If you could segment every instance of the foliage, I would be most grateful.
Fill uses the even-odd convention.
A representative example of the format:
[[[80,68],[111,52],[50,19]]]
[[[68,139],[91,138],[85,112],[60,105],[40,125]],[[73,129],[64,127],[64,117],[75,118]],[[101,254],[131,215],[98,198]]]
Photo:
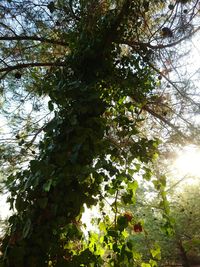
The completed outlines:
[[[21,102],[29,101],[38,105],[21,131],[15,131],[17,142],[21,149],[17,148],[15,144],[9,147],[10,154],[14,148],[13,167],[17,161],[19,165],[5,171],[10,174],[5,180],[5,184],[10,193],[8,201],[14,213],[9,219],[9,228],[2,242],[2,266],[12,267],[77,266],[155,266],[160,258],[160,248],[155,244],[149,251],[149,258],[145,260],[141,253],[137,252],[132,235],[146,235],[142,221],[120,213],[121,202],[127,205],[136,203],[137,177],[141,176],[145,180],[150,180],[153,173],[153,165],[158,155],[158,147],[160,143],[157,137],[147,133],[149,128],[148,113],[169,126],[184,139],[190,136],[180,131],[178,126],[168,121],[162,113],[164,106],[159,96],[160,76],[167,77],[156,68],[157,50],[171,47],[173,43],[168,40],[173,36],[167,36],[160,31],[172,21],[173,34],[178,37],[180,41],[174,41],[174,45],[191,35],[193,31],[180,32],[180,18],[185,14],[182,7],[188,4],[177,1],[174,5],[177,9],[176,13],[162,1],[152,1],[151,5],[144,1],[88,1],[84,0],[76,1],[61,0],[57,1],[11,1],[2,1],[0,7],[2,11],[0,40],[6,41],[0,48],[3,59],[1,69],[4,95],[18,95]],[[82,233],[80,222],[85,203],[88,208],[99,203],[102,216],[99,226],[103,236],[91,234],[87,242]],[[160,192],[161,200],[160,204],[163,209],[164,228],[169,235],[173,231],[165,190],[165,180],[163,176],[154,179],[155,188]],[[44,102],[45,110],[49,109],[50,117],[40,128],[37,116],[39,101]],[[188,7],[191,20],[196,12],[197,2],[193,1]],[[113,200],[109,212],[114,216],[109,216],[104,211],[105,199]],[[23,122],[23,112],[17,108],[18,115],[10,124]],[[2,144],[2,161],[6,160],[7,145]],[[21,165],[18,159],[18,154],[24,161]],[[152,41],[160,41],[158,45],[152,45]],[[11,103],[5,100],[4,108]],[[187,26],[191,26],[191,21],[187,21]],[[162,12],[164,17],[157,19]]]
[[[156,192],[154,192],[154,196],[149,200],[148,194],[152,194],[152,184],[149,189],[141,189],[137,196],[138,202],[138,206],[130,206],[129,209],[133,217],[138,218],[142,218],[143,222],[143,229],[146,233],[136,240],[136,236],[132,235],[134,245],[137,251],[142,252],[142,255],[147,256],[152,250],[153,247],[159,259],[159,263],[163,266],[174,264],[181,264],[184,266],[188,266],[198,264],[199,260],[199,225],[198,221],[199,215],[199,211],[198,207],[199,203],[199,195],[198,185],[187,185],[181,190],[175,190],[168,192],[169,203],[171,212],[173,235],[166,235],[165,232],[166,228],[165,225],[165,221],[162,216],[162,208],[159,203]],[[148,192],[147,196],[144,195]]]

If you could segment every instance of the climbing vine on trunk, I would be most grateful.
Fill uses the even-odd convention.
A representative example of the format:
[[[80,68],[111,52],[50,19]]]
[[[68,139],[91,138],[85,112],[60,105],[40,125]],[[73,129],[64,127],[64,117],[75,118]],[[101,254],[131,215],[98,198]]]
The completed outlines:
[[[134,175],[141,175],[145,180],[150,180],[153,174],[152,164],[157,157],[159,141],[155,138],[148,136],[141,129],[146,117],[141,113],[147,109],[147,103],[157,97],[154,91],[159,82],[154,68],[151,68],[154,53],[148,45],[142,44],[127,48],[126,40],[135,30],[128,25],[139,25],[138,3],[128,0],[112,2],[106,1],[100,1],[98,6],[95,1],[80,1],[76,4],[72,1],[67,1],[70,14],[76,23],[69,22],[69,28],[67,33],[62,35],[67,41],[56,45],[67,45],[62,57],[55,60],[54,64],[44,63],[50,69],[34,83],[36,96],[49,96],[48,107],[54,117],[42,128],[43,138],[39,143],[37,155],[29,162],[28,167],[8,176],[7,183],[10,194],[9,201],[11,206],[16,211],[9,219],[9,230],[3,240],[1,249],[3,254],[1,266],[10,267],[83,266],[132,266],[136,262],[142,266],[156,266],[156,262],[160,256],[159,248],[151,249],[151,258],[150,263],[143,262],[142,256],[135,253],[130,237],[132,231],[136,234],[145,234],[144,224],[129,213],[121,214],[121,204],[130,205],[135,203],[138,184]],[[88,241],[83,237],[80,220],[84,209],[84,203],[89,207],[98,204],[103,220],[99,223],[101,239],[91,234]],[[161,203],[165,212],[164,217],[166,232],[170,233],[171,225],[170,216],[164,189],[165,183],[164,178],[154,182],[156,189],[161,191]],[[65,1],[48,2],[47,8],[51,14],[56,14],[59,18],[59,9]],[[114,200],[110,206],[113,214],[110,218],[104,211],[105,197]],[[6,75],[17,68],[42,66],[42,63],[34,63],[17,65],[7,70]],[[143,16],[149,9],[147,2],[141,1]],[[49,38],[45,39],[35,37],[35,41],[53,43]],[[16,72],[15,79],[21,79],[20,72]],[[23,41],[33,40],[27,37]],[[55,24],[59,27],[59,20]]]

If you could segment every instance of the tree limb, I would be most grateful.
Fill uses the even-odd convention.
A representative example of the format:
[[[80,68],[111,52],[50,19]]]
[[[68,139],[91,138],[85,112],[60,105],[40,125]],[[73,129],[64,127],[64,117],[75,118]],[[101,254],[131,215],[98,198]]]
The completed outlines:
[[[64,66],[67,64],[64,62],[34,62],[31,63],[23,63],[11,66],[6,66],[8,67],[2,68],[0,69],[0,73],[4,73],[0,78],[0,80],[4,78],[8,73],[14,70],[18,70],[26,68],[37,67],[49,67],[47,66],[51,67],[52,65],[52,67],[59,66],[57,67]]]
[[[200,105],[197,103],[191,98],[186,94],[182,92],[181,91],[170,79],[159,70],[152,64],[149,62],[148,61],[148,65],[155,71],[165,79],[169,84],[173,86],[180,95],[184,98],[188,100],[193,104],[196,105],[200,110]]]
[[[4,35],[6,36],[0,36],[0,41],[24,41],[29,40],[34,41],[38,41],[40,42],[54,44],[64,46],[68,46],[68,43],[66,42],[61,41],[57,40],[50,39],[46,38],[43,38],[35,36],[17,36],[19,35],[14,36],[10,36]]]
[[[186,138],[187,138],[178,128],[178,127],[173,124],[166,119],[162,116],[151,109],[146,105],[144,107],[143,105],[143,110],[147,111],[149,113],[153,116],[157,118],[161,121],[168,125],[168,126],[174,130],[181,136],[185,139]]]
[[[166,45],[161,44],[155,45],[151,45],[151,43],[142,42],[138,42],[133,40],[125,40],[121,43],[128,45],[132,47],[138,46],[139,47],[144,46],[142,47],[147,47],[153,49],[162,49],[171,47],[175,46],[179,44],[183,41],[190,38],[192,36],[197,32],[200,30],[200,26],[198,27],[193,31],[187,35],[180,39],[174,42],[166,44]]]

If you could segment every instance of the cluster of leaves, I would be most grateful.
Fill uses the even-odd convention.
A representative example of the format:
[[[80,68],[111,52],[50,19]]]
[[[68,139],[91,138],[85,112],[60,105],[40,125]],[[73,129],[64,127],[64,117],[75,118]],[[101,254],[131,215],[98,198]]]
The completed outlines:
[[[10,50],[22,49],[23,56],[18,54],[12,58],[13,65],[4,61],[5,68],[0,69],[8,85],[10,72],[28,67],[35,67],[32,71],[27,71],[28,81],[23,84],[28,92],[32,82],[31,92],[38,98],[48,96],[48,108],[54,117],[38,131],[43,131],[44,137],[39,143],[37,155],[29,163],[27,167],[7,177],[6,185],[10,193],[9,202],[15,212],[9,219],[9,229],[2,242],[2,266],[12,267],[75,266],[131,266],[135,264],[143,267],[156,266],[160,256],[159,246],[150,248],[150,257],[145,264],[143,256],[134,249],[134,242],[131,238],[131,230],[138,234],[144,233],[142,220],[134,220],[128,212],[121,216],[119,207],[121,202],[128,205],[136,203],[137,175],[149,180],[152,174],[152,163],[157,156],[159,141],[155,138],[151,138],[140,129],[145,120],[141,111],[155,112],[148,108],[148,101],[158,99],[154,92],[158,81],[155,68],[151,67],[154,56],[153,47],[150,42],[142,43],[146,36],[140,32],[145,28],[146,14],[152,12],[156,5],[163,6],[163,1],[154,1],[150,7],[146,1],[85,1],[42,1],[41,5],[34,1],[23,6],[23,1],[5,1],[0,7],[3,11],[3,38],[8,41],[12,30],[7,22],[15,7],[15,19],[20,10],[23,16],[24,27],[16,26],[15,35],[10,38],[13,42]],[[95,234],[86,242],[82,235],[79,223],[85,204],[89,207],[100,202],[103,220],[99,226],[103,234],[98,247]],[[155,183],[156,189],[161,191],[162,203],[165,213],[165,229],[170,232],[169,210],[164,189],[164,181],[158,179]],[[113,220],[103,213],[105,198],[114,199],[111,209],[113,213]],[[45,42],[43,46],[29,47],[35,42]],[[135,43],[131,38],[139,34],[142,38]],[[18,80],[22,79],[21,72],[16,72],[14,77]],[[42,12],[45,12],[45,20],[41,21]],[[36,67],[49,67],[47,71]],[[31,6],[36,12],[31,16]],[[46,62],[47,58],[51,60],[57,59],[53,62]],[[126,45],[130,46],[126,53]],[[34,55],[29,57],[33,49]],[[182,5],[177,1],[176,6]],[[65,42],[58,41],[62,38]],[[49,16],[54,19],[48,20]],[[4,27],[5,22],[8,27]],[[39,58],[40,62],[35,62]]]

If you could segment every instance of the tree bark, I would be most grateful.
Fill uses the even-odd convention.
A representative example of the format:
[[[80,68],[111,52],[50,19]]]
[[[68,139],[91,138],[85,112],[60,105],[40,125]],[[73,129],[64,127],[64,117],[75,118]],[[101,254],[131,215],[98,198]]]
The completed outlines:
[[[184,248],[181,240],[179,240],[178,243],[178,247],[180,251],[180,255],[182,263],[182,266],[185,267],[191,267],[190,263],[189,262],[189,258],[188,260],[187,254]]]

